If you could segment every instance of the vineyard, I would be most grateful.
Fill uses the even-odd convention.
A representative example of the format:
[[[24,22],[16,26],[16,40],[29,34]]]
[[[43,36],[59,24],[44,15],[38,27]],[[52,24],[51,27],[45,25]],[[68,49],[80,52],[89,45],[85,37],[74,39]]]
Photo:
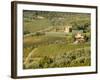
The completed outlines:
[[[23,68],[26,69],[31,69],[44,68],[48,68],[65,67],[73,67],[86,66],[90,66],[91,64],[91,52],[90,48],[91,46],[90,42],[91,38],[90,29],[90,16],[89,14],[73,13],[64,13],[58,12],[60,13],[55,12],[51,12],[31,11],[24,11],[24,31],[23,36],[24,34],[23,43]],[[83,42],[76,44],[74,44],[74,37],[75,33],[73,32],[66,33],[62,31],[66,25],[72,25],[72,29],[73,29],[77,31],[83,30],[82,34],[83,36],[85,35],[88,39]]]

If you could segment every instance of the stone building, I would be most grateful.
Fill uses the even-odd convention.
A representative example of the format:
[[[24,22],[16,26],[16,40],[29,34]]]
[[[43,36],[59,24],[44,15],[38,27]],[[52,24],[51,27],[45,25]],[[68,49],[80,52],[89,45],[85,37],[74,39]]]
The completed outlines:
[[[72,26],[67,26],[64,28],[64,32],[67,33],[72,32]]]

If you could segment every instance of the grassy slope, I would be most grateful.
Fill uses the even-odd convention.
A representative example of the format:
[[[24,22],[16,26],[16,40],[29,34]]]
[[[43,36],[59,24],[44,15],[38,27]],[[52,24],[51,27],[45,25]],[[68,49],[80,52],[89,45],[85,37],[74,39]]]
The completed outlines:
[[[50,68],[55,67],[68,67],[83,66],[89,66],[91,65],[90,58],[90,44],[86,43],[85,44],[81,44],[75,45],[71,44],[67,45],[56,44],[52,44],[38,47],[37,49],[36,47],[36,51],[33,53],[29,52],[31,53],[31,58],[30,56],[26,64],[24,64],[24,69],[29,69],[34,68],[32,69],[37,68],[46,68],[50,67],[48,68],[52,67]]]
[[[74,51],[78,49],[86,48],[90,48],[90,45],[88,44],[80,44],[76,45],[70,44],[66,45],[68,44],[63,45],[61,44],[49,44],[51,45],[42,46],[38,47],[37,51],[34,53],[33,52],[33,57],[44,57],[42,56],[54,57],[58,55],[62,55],[64,53]]]
[[[24,48],[24,56],[26,56],[26,58],[24,57],[25,60],[31,52],[31,56],[30,58],[29,56],[29,60],[26,62],[28,63],[23,65],[27,67],[24,67],[25,69],[28,68],[26,69],[35,68],[40,68],[55,67],[65,67],[70,66],[68,67],[77,66],[89,66],[90,64],[90,51],[89,53],[90,49],[90,45],[89,43],[85,43],[77,44],[76,45],[70,42],[70,43],[68,42],[67,44],[67,40],[70,40],[71,36],[71,33],[69,36],[61,33],[62,34],[58,33],[60,34],[47,33],[46,35],[42,36],[34,36],[26,37],[24,41],[24,45],[29,46],[28,48]],[[29,47],[32,46],[36,45],[37,42],[38,48],[37,46],[35,51],[33,54],[32,52],[35,48],[34,47],[33,49]],[[63,44],[59,42],[56,45],[55,41],[57,40],[57,41],[59,40],[64,42],[63,39],[64,41],[65,39],[65,43]],[[49,59],[50,61],[52,57],[53,59],[52,58],[53,62],[54,63],[50,64],[48,62]],[[70,65],[66,63],[68,62],[65,61],[67,61],[70,60],[70,62],[71,60]],[[72,61],[73,58],[74,57],[77,59],[73,60]],[[80,63],[83,61],[85,63]],[[78,56],[83,55],[80,57]],[[62,61],[63,59],[63,63]],[[47,62],[45,62],[46,60]],[[61,36],[58,36],[59,35]],[[27,50],[28,49],[30,50]],[[67,58],[68,57],[70,58]],[[62,64],[64,65],[61,65]]]
[[[33,32],[38,31],[42,29],[44,29],[51,26],[49,21],[46,19],[42,20],[32,20],[28,22],[25,22],[24,20],[24,31],[26,31]]]
[[[25,38],[24,39],[24,61],[29,54],[33,50],[36,48],[37,48],[34,53],[33,53],[29,59],[29,62],[23,66],[25,67],[23,68],[29,68],[27,69],[35,68],[39,68],[56,67],[61,67],[72,66],[70,67],[75,66],[86,66],[90,65],[90,55],[88,56],[86,55],[90,54],[90,44],[88,43],[78,44],[76,45],[72,43],[72,34],[65,36],[67,35],[63,33],[47,32],[46,35],[40,36],[29,36]],[[51,21],[45,17],[45,18],[41,20],[42,19],[33,19],[25,18],[24,21],[24,31],[35,32],[52,26]],[[65,16],[64,20],[63,21],[64,23],[69,24],[74,21],[74,22],[83,23],[85,22],[83,21],[88,21],[90,19],[89,16],[83,14],[80,14],[76,15],[71,15]],[[25,16],[28,17],[29,15],[30,14],[31,17],[33,15],[31,14],[30,13]],[[51,61],[53,60],[52,64],[50,63],[50,59]],[[71,65],[67,64],[70,62],[69,61],[71,61],[70,64]],[[54,59],[51,60],[51,58],[53,58],[54,56]],[[79,55],[82,55],[80,58]],[[87,50],[84,50],[85,49]]]

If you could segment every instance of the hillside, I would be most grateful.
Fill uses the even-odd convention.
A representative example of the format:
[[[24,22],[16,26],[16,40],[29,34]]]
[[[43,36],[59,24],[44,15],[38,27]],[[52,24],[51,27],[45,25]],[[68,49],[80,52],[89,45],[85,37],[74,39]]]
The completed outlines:
[[[31,69],[42,68],[46,68],[65,67],[73,67],[86,66],[90,66],[91,64],[91,43],[90,45],[91,37],[91,31],[90,25],[91,27],[91,20],[90,22],[91,16],[91,15],[87,13],[80,13],[62,12],[56,12],[38,11],[28,11],[24,10],[23,13],[23,22],[24,26],[23,27],[24,31],[23,46],[23,69]],[[77,34],[77,32],[79,37],[76,40],[75,35]]]
[[[68,13],[63,12],[59,12],[58,14],[58,12],[54,12],[40,11],[28,11],[24,10],[23,13],[24,19],[23,17],[24,27],[24,32],[25,34],[28,33],[34,32],[45,29],[46,28],[51,28],[49,27],[53,28],[51,27],[56,28],[58,27],[63,28],[65,26],[69,25],[73,26],[74,30],[75,29],[82,27],[87,26],[89,27],[90,23],[90,14],[85,14],[87,13],[83,14],[85,13],[74,13],[66,12]]]

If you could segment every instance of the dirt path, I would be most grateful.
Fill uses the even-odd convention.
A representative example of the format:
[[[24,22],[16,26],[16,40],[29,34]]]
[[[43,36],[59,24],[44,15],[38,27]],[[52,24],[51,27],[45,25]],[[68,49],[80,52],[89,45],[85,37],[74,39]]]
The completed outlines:
[[[24,64],[27,64],[29,60],[29,59],[32,55],[37,49],[38,48],[36,48],[32,50],[26,58]]]
[[[52,29],[54,27],[50,27],[46,28],[42,30],[36,31],[39,32],[46,32]],[[24,35],[24,37],[28,37],[29,36],[37,34],[35,33],[37,32],[34,32]]]

